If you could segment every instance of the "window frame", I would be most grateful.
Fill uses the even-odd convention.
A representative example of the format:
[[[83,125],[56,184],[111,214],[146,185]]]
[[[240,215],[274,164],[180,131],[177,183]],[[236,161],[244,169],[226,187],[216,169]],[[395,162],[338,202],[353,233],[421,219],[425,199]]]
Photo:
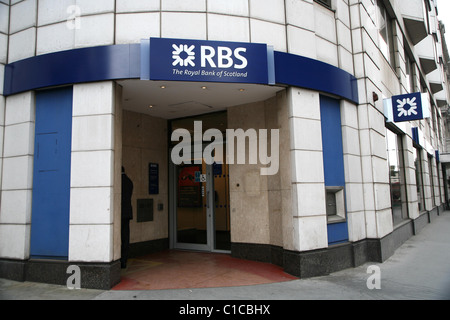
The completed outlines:
[[[424,185],[424,179],[422,165],[422,148],[414,144],[413,146],[415,153],[416,156],[414,160],[415,164],[416,182],[417,197],[419,213],[424,211],[425,209]]]
[[[315,0],[313,1],[324,6],[327,8],[331,9],[332,7],[332,0]]]
[[[378,30],[378,47],[381,52],[390,65],[395,69],[396,65],[395,60],[395,56],[394,33],[393,24],[396,20],[389,13],[383,0],[376,0],[376,26]],[[385,28],[381,28],[381,18],[385,21]],[[385,43],[386,49],[382,48],[382,41]],[[383,37],[383,30],[385,30]]]
[[[432,204],[433,207],[436,207],[436,196],[434,179],[433,164],[434,157],[428,154],[427,161],[428,159],[428,166],[430,185],[431,196]]]
[[[386,142],[387,158],[389,170],[389,181],[391,204],[392,216],[394,227],[409,219],[409,212],[407,204],[408,200],[406,180],[405,161],[403,134],[399,133],[387,126],[386,129]],[[394,213],[394,190],[393,185],[395,184],[393,181],[391,171],[391,166],[390,149],[391,145],[389,143],[389,132],[395,136],[395,151],[398,168],[399,189],[400,211],[400,217],[399,221]]]

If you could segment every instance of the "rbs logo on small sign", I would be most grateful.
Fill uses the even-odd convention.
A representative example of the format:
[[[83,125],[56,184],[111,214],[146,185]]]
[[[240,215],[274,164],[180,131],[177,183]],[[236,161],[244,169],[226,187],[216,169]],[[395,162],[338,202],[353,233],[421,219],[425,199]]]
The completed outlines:
[[[267,45],[229,42],[152,38],[150,41],[150,80],[193,81],[222,82],[255,83],[268,84],[268,56]]]

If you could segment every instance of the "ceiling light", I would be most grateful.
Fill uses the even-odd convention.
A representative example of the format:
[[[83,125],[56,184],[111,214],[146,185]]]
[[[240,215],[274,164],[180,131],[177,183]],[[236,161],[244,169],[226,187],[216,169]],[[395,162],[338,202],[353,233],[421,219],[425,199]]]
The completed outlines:
[[[202,86],[201,89],[206,90],[208,88],[206,86]]]
[[[152,105],[147,106],[150,108],[151,108],[155,107]]]
[[[165,89],[166,87],[167,86],[164,85],[160,86],[161,89]]]
[[[244,92],[246,90],[242,88],[238,90],[241,92]]]

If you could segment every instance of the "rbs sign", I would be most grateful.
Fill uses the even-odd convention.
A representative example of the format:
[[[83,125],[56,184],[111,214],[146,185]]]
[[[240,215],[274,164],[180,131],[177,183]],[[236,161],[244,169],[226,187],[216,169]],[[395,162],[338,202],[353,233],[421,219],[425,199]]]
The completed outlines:
[[[150,38],[150,80],[190,81],[252,83],[269,84],[269,60],[271,56],[267,46],[263,44],[256,44],[228,42],[175,39]]]

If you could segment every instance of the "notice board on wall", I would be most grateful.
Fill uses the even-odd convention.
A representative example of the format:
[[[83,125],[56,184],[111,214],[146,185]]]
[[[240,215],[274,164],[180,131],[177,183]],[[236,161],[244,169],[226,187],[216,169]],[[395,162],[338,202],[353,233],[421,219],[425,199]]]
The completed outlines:
[[[149,181],[149,193],[150,195],[154,195],[159,194],[159,164],[155,163],[149,163],[148,167]]]

